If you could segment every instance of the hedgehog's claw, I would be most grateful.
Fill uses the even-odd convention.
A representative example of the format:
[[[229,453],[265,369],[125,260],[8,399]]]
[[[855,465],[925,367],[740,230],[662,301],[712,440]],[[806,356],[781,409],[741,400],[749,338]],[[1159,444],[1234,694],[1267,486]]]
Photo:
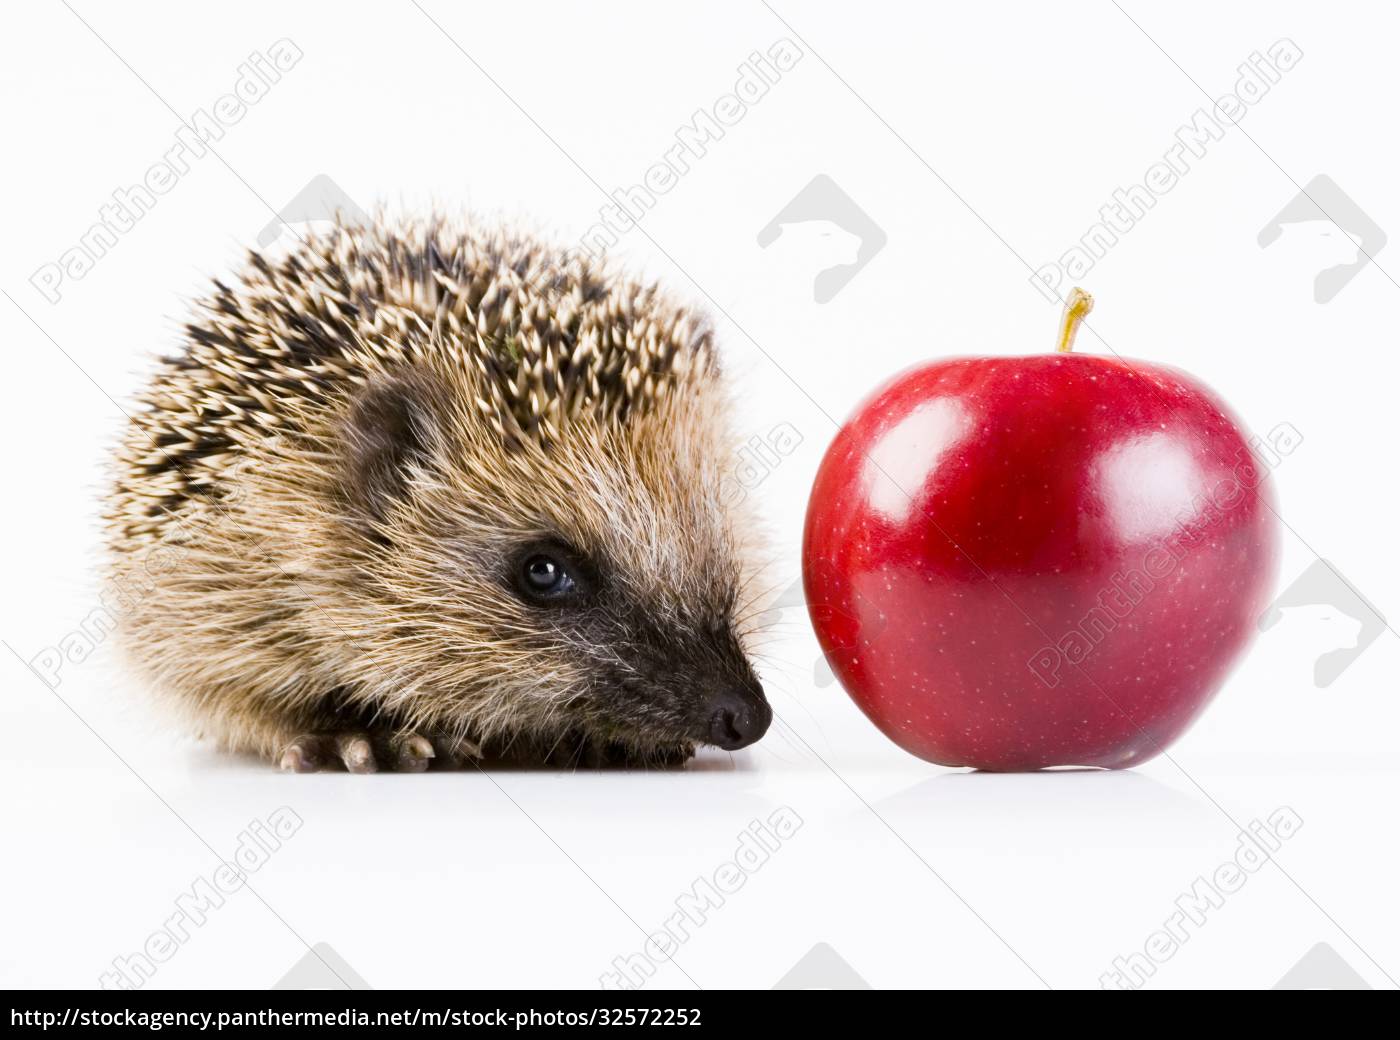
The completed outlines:
[[[280,756],[279,765],[282,770],[298,773],[316,772],[320,767],[321,761],[313,745],[313,741],[306,738],[300,738],[286,747]]]
[[[348,772],[358,774],[374,773],[378,771],[378,764],[370,738],[363,734],[345,734],[337,737],[335,741],[336,753]]]
[[[436,758],[436,752],[431,741],[425,737],[416,733],[402,734],[394,741],[396,753],[395,761],[397,770],[403,772],[421,772],[427,769],[431,760]]]
[[[282,751],[278,759],[280,769],[298,773],[312,773],[335,764],[342,765],[348,773],[371,774],[381,770],[414,773],[426,771],[431,766],[449,769],[460,768],[467,760],[481,757],[481,748],[467,740],[432,739],[415,731],[395,733],[380,732],[347,731],[330,733],[308,733],[295,738]]]
[[[464,738],[454,738],[440,737],[431,742],[436,754],[436,763],[440,769],[461,769],[469,762],[483,758],[483,749],[477,744]]]

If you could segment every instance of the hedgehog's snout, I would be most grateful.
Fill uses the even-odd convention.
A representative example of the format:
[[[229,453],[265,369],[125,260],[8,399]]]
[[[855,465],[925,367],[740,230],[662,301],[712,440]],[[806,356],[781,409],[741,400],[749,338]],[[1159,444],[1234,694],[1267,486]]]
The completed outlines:
[[[771,723],[773,714],[757,681],[752,680],[742,685],[725,688],[711,698],[705,732],[696,738],[726,750],[737,750],[753,744],[765,734]]]

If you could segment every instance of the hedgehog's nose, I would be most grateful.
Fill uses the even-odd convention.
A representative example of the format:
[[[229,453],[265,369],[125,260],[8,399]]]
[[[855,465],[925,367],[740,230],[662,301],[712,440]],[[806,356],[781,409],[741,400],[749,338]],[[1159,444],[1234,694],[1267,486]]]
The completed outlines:
[[[708,727],[708,742],[725,750],[736,750],[754,743],[765,734],[772,720],[772,710],[763,698],[760,690],[740,688],[723,691],[714,701]]]

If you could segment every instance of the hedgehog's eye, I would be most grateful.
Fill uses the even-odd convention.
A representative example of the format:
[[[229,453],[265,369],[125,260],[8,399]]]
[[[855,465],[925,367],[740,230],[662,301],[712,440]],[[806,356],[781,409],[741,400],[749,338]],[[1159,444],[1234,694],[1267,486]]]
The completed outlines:
[[[542,601],[553,601],[573,595],[578,591],[579,584],[571,570],[559,556],[546,553],[536,552],[525,557],[520,566],[518,582],[521,589],[529,598]]]

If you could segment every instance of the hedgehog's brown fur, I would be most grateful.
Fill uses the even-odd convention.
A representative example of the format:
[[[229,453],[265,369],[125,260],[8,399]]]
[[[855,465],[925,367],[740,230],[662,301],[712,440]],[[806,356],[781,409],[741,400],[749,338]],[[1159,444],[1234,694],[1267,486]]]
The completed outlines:
[[[696,742],[704,689],[717,683],[757,689],[743,646],[750,529],[724,502],[724,465],[731,456],[727,407],[708,328],[657,291],[583,261],[564,261],[529,238],[428,222],[390,225],[381,220],[309,239],[277,263],[253,253],[238,285],[218,283],[189,326],[184,352],[164,361],[124,436],[107,515],[115,581],[126,590],[125,644],[148,678],[222,745],[312,766],[326,751],[304,735],[369,734],[380,758],[460,750],[597,756],[601,748],[633,760],[685,757]],[[586,613],[560,613],[524,602],[504,580],[514,555],[532,543],[564,544],[599,571],[597,603]],[[346,763],[371,747],[356,740]]]

